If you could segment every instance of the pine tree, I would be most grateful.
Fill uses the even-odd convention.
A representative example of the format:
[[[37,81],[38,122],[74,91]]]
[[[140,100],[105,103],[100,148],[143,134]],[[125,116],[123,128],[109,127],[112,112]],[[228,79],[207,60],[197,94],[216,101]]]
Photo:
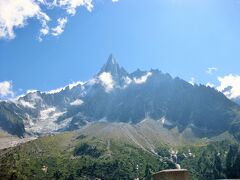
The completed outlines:
[[[228,153],[226,159],[226,172],[227,178],[234,178],[234,177],[235,171],[234,173],[233,167],[236,157],[236,156],[238,153],[238,147],[235,145],[231,145]]]
[[[204,151],[198,161],[198,165],[201,178],[201,179],[205,180],[203,179],[213,179],[213,163],[211,157],[209,155],[206,151]]]
[[[147,180],[151,180],[152,172],[152,166],[149,164],[147,164],[145,170],[145,179]]]
[[[218,179],[223,178],[225,177],[222,175],[223,170],[222,163],[220,156],[217,154],[215,154],[214,159],[214,168],[213,166],[214,170],[213,168],[214,179]]]
[[[232,178],[240,178],[240,152],[238,153],[233,165],[232,172],[233,170],[233,175],[234,177]]]

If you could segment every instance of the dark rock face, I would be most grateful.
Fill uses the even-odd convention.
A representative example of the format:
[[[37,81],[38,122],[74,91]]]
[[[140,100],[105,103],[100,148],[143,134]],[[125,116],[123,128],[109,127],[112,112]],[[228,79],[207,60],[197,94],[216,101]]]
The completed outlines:
[[[1,102],[0,105],[0,127],[5,131],[11,134],[17,135],[18,136],[22,138],[25,132],[23,121],[23,118],[16,113],[16,109],[17,111],[18,109],[15,105],[11,103]]]

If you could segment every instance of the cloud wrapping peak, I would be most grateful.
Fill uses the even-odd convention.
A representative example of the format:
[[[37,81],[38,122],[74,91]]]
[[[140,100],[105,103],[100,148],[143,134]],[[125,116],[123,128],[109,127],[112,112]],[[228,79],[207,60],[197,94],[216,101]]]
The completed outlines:
[[[4,82],[0,82],[0,97],[6,97],[10,96],[13,97],[14,95],[13,91],[12,90],[12,82],[8,81],[2,81]]]
[[[229,74],[229,75],[222,77],[218,77],[219,83],[220,81],[220,85],[221,86],[217,87],[217,90],[225,94],[228,98],[232,99],[236,99],[236,98],[240,97],[240,77],[239,75],[235,75]]]
[[[99,75],[99,78],[102,85],[103,86],[105,87],[106,92],[109,92],[113,90],[115,83],[112,77],[111,73],[107,72],[103,72],[103,73]]]

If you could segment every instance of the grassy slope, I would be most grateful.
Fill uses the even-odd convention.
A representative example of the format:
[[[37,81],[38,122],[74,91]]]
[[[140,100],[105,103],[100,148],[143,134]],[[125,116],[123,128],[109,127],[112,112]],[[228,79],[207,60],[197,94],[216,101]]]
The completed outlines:
[[[192,179],[202,179],[198,164],[199,159],[204,151],[211,157],[220,151],[223,156],[223,152],[227,151],[229,147],[229,143],[236,143],[231,141],[221,144],[211,140],[203,139],[187,144],[181,142],[171,147],[164,142],[163,139],[175,135],[175,130],[171,130],[173,134],[169,136],[163,132],[153,137],[154,126],[158,126],[147,121],[148,126],[140,124],[135,127],[131,127],[128,125],[122,125],[121,128],[115,124],[106,126],[106,124],[95,124],[79,131],[63,133],[53,136],[43,137],[33,141],[26,143],[14,148],[0,151],[0,177],[7,179],[11,178],[24,179],[89,179],[93,178],[108,179],[132,179],[136,177],[143,177],[147,174],[146,167],[149,166],[151,172],[174,167],[169,160],[170,155],[169,152],[170,148],[178,150],[179,162],[182,167],[190,170]],[[189,135],[189,131],[182,135],[179,140],[183,139],[186,140],[185,136]],[[223,134],[218,140],[226,139],[227,135]],[[154,154],[151,150],[152,146],[158,155]],[[189,156],[189,149],[194,156]],[[137,165],[139,166],[139,171],[135,170]],[[42,170],[47,166],[47,171]],[[168,143],[172,143],[172,137]],[[185,153],[188,157],[182,157]]]
[[[141,149],[131,145],[112,141],[113,140],[106,141],[91,137],[86,137],[72,132],[70,133],[66,133],[50,137],[45,137],[32,141],[9,150],[10,149],[2,151],[0,155],[0,177],[3,178],[18,177],[18,179],[52,179],[50,178],[58,179],[58,178],[62,179],[74,177],[75,178],[89,178],[93,176],[106,179],[106,174],[109,179],[115,177],[121,177],[124,179],[132,179],[137,176],[136,165],[139,164],[139,175],[143,178],[145,171],[145,167],[147,163],[151,163],[153,167],[159,168],[159,161],[151,154]],[[75,150],[86,143],[90,147],[95,147],[94,151],[100,152],[100,156],[98,157],[93,156],[88,149],[79,156],[75,155]],[[42,170],[43,166],[48,167],[47,173]]]

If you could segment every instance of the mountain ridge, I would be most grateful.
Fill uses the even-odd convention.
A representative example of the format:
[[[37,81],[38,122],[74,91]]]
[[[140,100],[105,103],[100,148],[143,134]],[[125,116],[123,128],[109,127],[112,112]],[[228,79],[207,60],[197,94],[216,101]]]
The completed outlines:
[[[132,73],[129,73],[119,65],[113,55],[110,55],[107,61],[96,75],[88,81],[84,82],[79,82],[54,91],[46,92],[31,92],[14,101],[5,102],[10,110],[9,113],[19,118],[18,123],[22,121],[22,127],[17,133],[8,131],[19,136],[24,136],[24,134],[34,135],[49,134],[62,131],[78,129],[84,126],[90,122],[97,122],[103,120],[109,122],[119,122],[136,124],[147,118],[155,120],[165,119],[163,124],[166,129],[178,128],[180,133],[189,127],[198,137],[209,137],[218,135],[226,131],[232,132],[239,139],[239,134],[237,132],[240,127],[240,107],[236,104],[228,99],[221,93],[212,88],[201,85],[192,85],[178,77],[174,78],[169,74],[165,74],[158,70],[142,71],[138,69]],[[4,103],[0,102],[2,122],[11,122],[11,117],[3,110]]]

